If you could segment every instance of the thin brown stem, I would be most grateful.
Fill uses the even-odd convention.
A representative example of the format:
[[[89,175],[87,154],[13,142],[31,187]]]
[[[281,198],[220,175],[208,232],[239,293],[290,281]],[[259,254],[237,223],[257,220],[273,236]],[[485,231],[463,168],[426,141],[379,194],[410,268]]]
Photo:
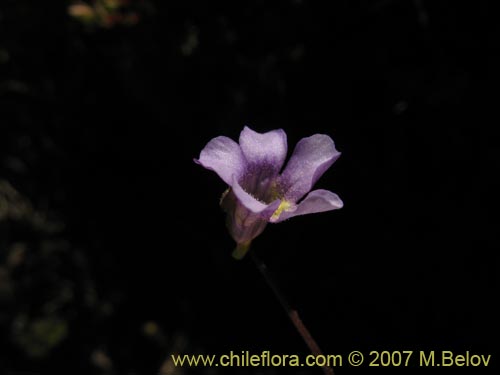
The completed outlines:
[[[309,331],[300,318],[298,312],[290,306],[284,295],[280,290],[276,282],[269,272],[266,265],[258,258],[253,250],[251,250],[250,255],[256,266],[273,292],[289,318],[314,356],[324,355],[319,346],[314,339]],[[334,375],[334,371],[331,367],[323,366],[322,368],[324,375]]]

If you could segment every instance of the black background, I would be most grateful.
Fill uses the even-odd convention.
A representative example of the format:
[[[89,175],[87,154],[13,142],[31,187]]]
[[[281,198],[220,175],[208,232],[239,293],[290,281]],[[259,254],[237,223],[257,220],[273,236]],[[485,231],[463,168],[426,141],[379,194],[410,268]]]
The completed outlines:
[[[226,186],[217,176],[192,162],[210,139],[221,134],[236,139],[245,124],[260,132],[281,128],[287,132],[290,152],[300,138],[321,132],[330,135],[343,155],[315,186],[335,191],[344,201],[344,209],[269,225],[253,245],[325,352],[346,354],[353,350],[449,350],[493,355],[491,366],[498,367],[498,237],[491,200],[498,186],[494,182],[499,163],[497,140],[489,129],[497,125],[489,116],[497,105],[494,83],[498,75],[498,24],[487,2],[423,1],[251,1],[247,2],[135,1],[125,8],[139,14],[138,24],[88,27],[67,14],[68,2],[21,1],[0,2],[0,196],[3,204],[0,219],[0,372],[10,374],[157,374],[171,352],[220,354],[237,351],[307,354],[307,349],[249,258],[237,263],[230,255],[234,245],[225,228],[218,200]],[[322,373],[312,369],[233,368],[222,371],[183,368],[185,374],[293,374]],[[42,320],[65,326],[66,333],[52,342],[33,328]],[[15,249],[23,248],[21,261],[11,261]],[[357,372],[377,372],[363,365]],[[337,375],[355,371],[344,366]],[[469,368],[464,373],[489,371]],[[383,369],[384,374],[404,369]],[[107,365],[95,358],[105,356]]]

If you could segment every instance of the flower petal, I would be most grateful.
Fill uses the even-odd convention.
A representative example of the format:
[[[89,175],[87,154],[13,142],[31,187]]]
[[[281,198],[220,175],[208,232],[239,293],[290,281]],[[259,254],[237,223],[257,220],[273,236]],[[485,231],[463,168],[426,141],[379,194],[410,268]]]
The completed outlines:
[[[287,139],[286,134],[282,129],[274,130],[262,134],[254,131],[248,127],[245,126],[240,135],[239,142],[244,155],[248,163],[254,165],[265,165],[272,168],[273,173],[277,174],[282,167],[286,157],[287,151]]]
[[[228,137],[220,136],[210,140],[200,154],[200,158],[194,161],[206,168],[214,171],[230,186],[232,182],[232,176],[234,175],[238,177],[242,175],[247,165],[240,146],[234,141]]]
[[[227,193],[224,194],[221,202],[221,206],[226,213],[226,225],[232,238],[239,244],[242,244],[250,242],[262,232],[268,223],[268,220],[261,217],[260,213],[255,213],[251,211],[239,201],[234,192],[233,189],[228,189]]]
[[[295,216],[328,211],[338,209],[343,207],[343,203],[339,197],[334,193],[323,189],[319,189],[311,192],[299,203],[293,211],[285,211],[275,220],[272,222],[280,222]]]
[[[285,191],[285,199],[296,202],[308,192],[309,192],[316,182],[323,174],[338,158],[341,154],[336,149],[333,141],[329,136],[321,134],[316,134],[299,141],[287,165],[280,178],[280,181]]]
[[[280,205],[280,199],[277,199],[269,204],[266,204],[258,200],[244,190],[237,181],[236,177],[234,177],[233,182],[231,186],[234,193],[237,198],[242,205],[252,212],[260,215],[264,219],[268,220]]]

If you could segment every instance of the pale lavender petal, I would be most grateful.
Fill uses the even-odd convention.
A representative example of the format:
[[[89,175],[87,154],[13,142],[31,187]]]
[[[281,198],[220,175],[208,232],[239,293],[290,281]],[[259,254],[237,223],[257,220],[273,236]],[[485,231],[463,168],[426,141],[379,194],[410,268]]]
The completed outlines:
[[[268,223],[268,219],[264,219],[257,213],[253,213],[242,204],[240,202],[232,189],[228,189],[221,200],[221,206],[227,214],[226,220],[226,224],[230,234],[235,241],[239,244],[248,243],[260,234],[264,229]]]
[[[333,141],[328,135],[316,134],[299,141],[287,165],[280,178],[280,183],[285,193],[285,199],[295,202],[309,192],[316,182],[323,174],[337,159],[341,155],[336,149]]]
[[[343,208],[343,203],[339,197],[334,193],[323,189],[319,189],[311,192],[299,203],[293,211],[283,211],[279,217],[272,222],[280,222],[295,216],[328,211]]]
[[[244,155],[248,163],[252,165],[267,165],[272,171],[276,175],[282,167],[286,157],[287,151],[287,140],[286,133],[281,129],[270,131],[262,134],[258,133],[247,127],[244,128],[240,135],[239,142]]]
[[[238,179],[243,173],[247,165],[240,146],[234,141],[228,137],[220,136],[211,140],[200,153],[200,158],[195,162],[210,170],[214,171],[230,186],[232,182],[232,176],[237,176]]]
[[[241,187],[236,178],[234,178],[231,186],[233,191],[239,202],[249,210],[254,213],[258,214],[265,219],[269,219],[279,206],[281,200],[277,199],[269,204],[266,204],[258,200],[248,193]]]

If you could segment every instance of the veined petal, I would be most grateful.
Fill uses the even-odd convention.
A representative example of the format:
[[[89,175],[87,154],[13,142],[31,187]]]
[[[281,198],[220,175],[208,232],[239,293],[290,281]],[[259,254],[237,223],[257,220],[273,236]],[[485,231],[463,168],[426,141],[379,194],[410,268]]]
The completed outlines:
[[[281,184],[285,191],[285,199],[296,202],[308,192],[309,192],[316,182],[323,174],[338,158],[341,154],[336,149],[333,141],[329,136],[321,134],[316,134],[299,141],[287,165],[280,178]]]
[[[264,219],[268,220],[280,205],[280,201],[281,200],[277,199],[269,204],[266,204],[258,200],[244,190],[237,181],[236,177],[234,177],[233,182],[231,186],[234,193],[236,197],[242,205],[252,212],[260,215]]]
[[[286,157],[287,151],[287,140],[286,133],[281,129],[270,131],[262,134],[254,131],[248,127],[244,127],[244,128],[240,135],[239,143],[243,153],[248,163],[252,165],[265,165],[272,170],[273,173],[277,174],[282,167]]]
[[[246,162],[240,147],[236,142],[229,138],[224,136],[220,136],[210,140],[200,154],[200,158],[194,161],[207,169],[215,171],[228,185],[232,185],[232,176],[234,175],[239,178],[245,170]]]
[[[280,222],[295,216],[328,211],[338,209],[343,207],[343,203],[339,197],[334,193],[327,190],[319,189],[311,192],[292,210],[288,211],[284,210],[273,222]]]

